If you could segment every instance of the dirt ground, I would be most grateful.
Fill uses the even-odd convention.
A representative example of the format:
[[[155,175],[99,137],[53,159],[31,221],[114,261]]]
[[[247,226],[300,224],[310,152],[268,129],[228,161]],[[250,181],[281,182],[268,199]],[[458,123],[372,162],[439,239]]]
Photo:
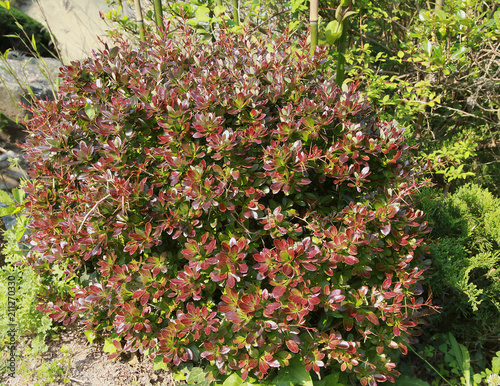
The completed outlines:
[[[108,354],[103,352],[103,342],[90,345],[84,333],[83,328],[70,328],[57,334],[58,340],[48,343],[49,348],[47,352],[38,358],[31,358],[24,361],[24,365],[19,366],[23,360],[18,361],[18,367],[27,366],[23,369],[18,368],[15,377],[11,378],[4,374],[2,378],[2,385],[14,386],[21,385],[60,385],[83,386],[128,386],[132,385],[143,386],[173,386],[180,383],[174,381],[172,374],[163,370],[154,371],[152,361],[147,357],[132,355],[122,356],[114,360],[108,360]],[[64,373],[54,382],[48,382],[47,373],[40,371],[43,367],[47,368],[58,361]],[[19,347],[18,352],[23,356],[23,348]],[[35,376],[26,377],[31,373],[39,373]],[[63,346],[68,349],[61,352]]]

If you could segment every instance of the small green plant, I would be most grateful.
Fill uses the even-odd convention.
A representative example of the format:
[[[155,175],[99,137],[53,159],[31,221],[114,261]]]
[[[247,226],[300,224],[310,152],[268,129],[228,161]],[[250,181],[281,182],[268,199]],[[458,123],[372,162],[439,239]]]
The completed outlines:
[[[445,182],[444,196],[446,196],[452,181],[459,179],[466,179],[467,177],[474,176],[474,172],[464,170],[465,162],[470,158],[476,155],[475,150],[477,147],[477,143],[471,139],[466,139],[468,140],[455,142],[449,146],[443,145],[440,149],[428,154],[423,153],[422,157],[431,161],[433,168],[433,172],[440,175],[443,175]]]
[[[72,359],[74,355],[68,348],[67,346],[63,345],[60,350],[62,357],[58,359],[44,359],[39,350],[28,345],[25,345],[22,355],[20,358],[18,373],[33,386],[47,386],[52,384],[71,383],[69,376]]]
[[[0,216],[14,215],[16,220],[13,226],[4,232],[3,236],[5,243],[3,250],[6,265],[0,268],[0,343],[2,347],[8,339],[7,333],[10,324],[15,323],[19,337],[30,335],[38,337],[38,341],[43,343],[45,339],[52,330],[52,322],[47,316],[36,310],[38,303],[36,295],[39,289],[40,283],[33,269],[21,264],[27,252],[26,246],[20,244],[24,237],[29,219],[21,211],[25,201],[25,194],[21,187],[12,190],[12,198],[6,191],[0,191],[0,200],[5,206],[0,208]],[[15,320],[9,317],[7,310],[10,298],[15,305]],[[8,285],[12,280],[15,284],[15,296],[7,296]]]
[[[497,351],[496,356],[492,359],[491,368],[486,369],[480,373],[474,374],[473,379],[475,384],[479,385],[481,381],[485,382],[489,386],[500,386],[500,351]]]

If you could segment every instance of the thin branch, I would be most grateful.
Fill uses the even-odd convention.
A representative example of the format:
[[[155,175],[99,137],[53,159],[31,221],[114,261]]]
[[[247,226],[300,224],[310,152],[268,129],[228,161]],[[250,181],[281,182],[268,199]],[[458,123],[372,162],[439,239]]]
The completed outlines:
[[[268,22],[272,19],[276,17],[286,13],[291,12],[291,9],[283,11],[279,12],[278,12],[272,15],[267,19],[260,23],[250,30],[250,33],[252,33],[256,30],[259,29],[260,32],[263,32],[261,29],[262,25]],[[263,30],[266,32],[268,31]]]
[[[440,108],[444,108],[449,110],[457,112],[457,113],[472,117],[478,119],[483,120],[490,123],[495,125],[495,122],[487,119],[485,117],[481,117],[474,114],[469,113],[465,111],[457,109],[447,106],[439,104],[436,104],[436,106]]]
[[[109,194],[107,194],[107,195],[98,201],[91,209],[85,216],[81,223],[77,233],[79,233],[81,230],[88,217],[89,217],[92,212],[94,212],[98,205],[106,199],[112,196]]]

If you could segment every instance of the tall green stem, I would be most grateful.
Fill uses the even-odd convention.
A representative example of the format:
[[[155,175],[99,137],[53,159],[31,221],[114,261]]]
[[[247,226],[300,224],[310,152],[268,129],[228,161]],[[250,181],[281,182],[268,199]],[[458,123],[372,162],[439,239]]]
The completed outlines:
[[[236,25],[240,26],[239,19],[239,7],[238,0],[233,0],[233,19]]]
[[[349,24],[347,16],[342,22],[342,33],[337,43],[338,60],[337,65],[336,82],[338,87],[342,87],[344,81],[345,73],[345,55],[347,48],[347,37]],[[349,7],[349,0],[342,0],[341,3],[342,7]]]
[[[310,19],[311,41],[311,55],[313,55],[317,46],[318,42],[318,0],[311,0],[310,3]]]
[[[156,26],[160,28],[163,27],[163,14],[162,9],[161,0],[154,0],[154,4],[153,2],[154,8],[155,20]]]
[[[345,53],[347,49],[347,33],[348,21],[344,20],[342,23],[342,33],[337,44],[338,59],[337,64],[337,75],[335,79],[337,86],[341,87],[344,82],[345,70]]]
[[[141,0],[134,0],[136,14],[137,22],[139,27],[140,39],[141,41],[145,41],[144,23],[143,19],[141,6],[140,1]]]

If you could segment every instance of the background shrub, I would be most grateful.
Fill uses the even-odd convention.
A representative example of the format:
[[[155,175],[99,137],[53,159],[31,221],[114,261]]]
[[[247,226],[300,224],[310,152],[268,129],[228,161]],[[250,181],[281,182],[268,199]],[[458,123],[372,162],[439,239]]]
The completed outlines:
[[[429,279],[437,305],[442,306],[442,312],[435,315],[437,329],[442,323],[462,341],[476,349],[485,345],[491,348],[493,355],[498,349],[498,338],[500,331],[498,316],[500,309],[500,277],[498,271],[500,259],[500,200],[494,196],[486,189],[474,184],[468,184],[461,187],[445,200],[430,200],[425,202],[424,211],[428,211],[435,243],[431,247],[431,255],[434,260],[432,274]]]
[[[174,364],[205,359],[216,365],[221,373],[232,370],[263,377],[273,368],[286,367],[293,356],[302,357],[308,371],[324,367],[356,374],[362,385],[393,378],[395,365],[390,358],[394,349],[405,350],[424,300],[420,299],[427,224],[421,220],[422,212],[412,209],[412,196],[421,185],[402,136],[404,130],[394,122],[381,122],[354,84],[346,91],[338,90],[328,68],[321,68],[327,53],[320,48],[312,59],[306,46],[294,47],[286,34],[275,42],[222,33],[214,43],[200,43],[189,29],[174,38],[151,37],[138,47],[120,39],[85,61],[63,67],[60,97],[55,101],[41,101],[33,109],[26,149],[31,164],[27,209],[32,219],[29,261],[44,281],[60,270],[77,283],[72,289],[43,287],[41,308],[62,324],[80,322],[97,331],[109,332],[117,350],[144,352]]]
[[[50,35],[44,26],[21,11],[14,8],[7,9],[0,6],[0,52],[4,52],[9,49],[12,49],[30,54],[34,54],[34,52],[27,52],[27,50],[34,49],[39,56],[57,57],[57,53],[52,42]]]

